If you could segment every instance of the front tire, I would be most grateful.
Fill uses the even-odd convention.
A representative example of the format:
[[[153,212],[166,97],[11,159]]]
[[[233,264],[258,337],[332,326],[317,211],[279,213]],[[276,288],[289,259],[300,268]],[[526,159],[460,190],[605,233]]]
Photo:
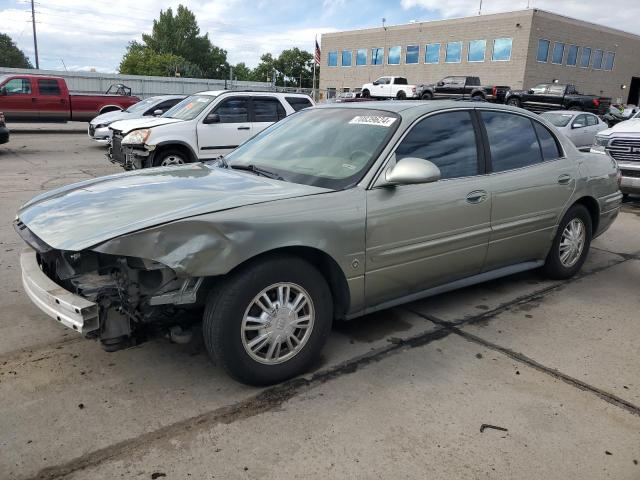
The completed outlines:
[[[430,92],[426,92],[422,94],[421,99],[424,100],[432,100],[433,98],[433,93]]]
[[[177,149],[170,149],[164,150],[156,154],[153,160],[153,167],[166,166],[181,165],[189,163],[189,158],[181,151]]]
[[[581,268],[587,257],[592,237],[592,222],[590,214],[586,207],[580,204],[574,204],[567,212],[560,223],[557,232],[543,268],[547,276],[553,279],[568,279],[575,275]]]
[[[366,89],[361,92],[361,96],[364,98],[370,98],[370,91],[367,89]]]
[[[271,257],[251,264],[230,275],[223,283],[214,287],[207,301],[203,322],[203,335],[206,347],[211,357],[221,365],[230,376],[239,381],[251,385],[267,385],[283,381],[305,372],[310,365],[318,356],[330,333],[333,314],[331,293],[327,282],[317,269],[304,260],[297,257],[285,255]]]

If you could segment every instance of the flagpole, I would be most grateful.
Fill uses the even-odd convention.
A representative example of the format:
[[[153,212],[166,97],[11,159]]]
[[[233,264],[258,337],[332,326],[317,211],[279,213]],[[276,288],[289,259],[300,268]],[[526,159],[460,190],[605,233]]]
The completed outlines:
[[[317,102],[317,98],[315,90],[316,80],[316,55],[317,35],[315,37],[314,47],[313,68],[312,92],[312,96],[315,102],[316,100]]]

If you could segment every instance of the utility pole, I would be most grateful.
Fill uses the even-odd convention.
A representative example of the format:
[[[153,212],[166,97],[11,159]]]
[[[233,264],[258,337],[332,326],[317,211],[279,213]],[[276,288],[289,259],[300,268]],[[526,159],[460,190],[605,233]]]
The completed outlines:
[[[481,15],[482,13],[482,2],[483,4],[482,0],[480,0],[479,9],[478,15]]]
[[[39,69],[39,65],[38,48],[37,43],[36,26],[35,15],[34,0],[31,0],[32,21],[34,42],[35,56],[36,69]]]

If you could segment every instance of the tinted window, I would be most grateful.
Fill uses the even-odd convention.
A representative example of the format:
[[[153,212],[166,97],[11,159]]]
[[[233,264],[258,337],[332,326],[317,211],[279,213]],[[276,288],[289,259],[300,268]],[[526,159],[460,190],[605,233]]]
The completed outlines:
[[[545,161],[552,160],[559,158],[562,156],[557,142],[555,138],[546,127],[534,121],[533,123],[538,137],[543,158]]]
[[[606,53],[605,66],[605,70],[610,71],[612,71],[614,66],[615,58],[615,53],[611,52]]]
[[[427,44],[425,50],[425,63],[430,64],[435,64],[439,63],[440,47],[440,43],[433,43],[431,44]]]
[[[3,87],[6,91],[7,95],[31,94],[31,88],[29,80],[25,79],[10,79]]]
[[[578,46],[574,45],[570,45],[568,50],[567,59],[567,65],[570,66],[576,66],[577,62],[578,52]]]
[[[501,38],[494,40],[492,59],[494,61],[509,61],[511,57],[512,47],[512,38]]]
[[[38,88],[41,95],[52,95],[59,96],[61,92],[60,91],[59,85],[57,80],[49,79],[38,79]]]
[[[468,62],[482,62],[485,60],[486,40],[475,40],[469,42],[468,53]]]
[[[257,98],[253,98],[253,122],[276,122],[280,119],[284,118],[286,115],[284,108],[278,100],[274,98]]]
[[[313,106],[310,100],[306,98],[300,97],[285,97],[286,101],[290,104],[294,111],[298,111],[308,107]]]
[[[549,51],[550,45],[550,41],[548,40],[544,40],[540,39],[538,44],[537,61],[542,62],[547,62],[548,60]]]
[[[401,77],[397,77],[394,82],[394,84],[399,85],[408,85],[408,82],[406,78]]]
[[[399,46],[389,47],[388,60],[388,64],[392,64],[395,65],[400,64],[401,51],[401,47]]]
[[[554,45],[553,53],[552,58],[552,63],[557,64],[562,64],[564,55],[565,44],[564,43],[556,42]]]
[[[415,45],[411,45],[406,47],[406,51],[405,62],[407,64],[417,64],[419,61],[419,46]]]
[[[248,98],[233,98],[231,99],[225,100],[217,107],[215,111],[220,117],[220,123],[244,123],[248,122]]]
[[[357,52],[356,61],[356,65],[360,66],[362,65],[366,65],[367,60],[366,59],[367,53],[366,49],[358,49]]]
[[[382,65],[383,62],[384,52],[383,48],[372,48],[371,59],[371,64],[374,65]]]
[[[338,53],[337,51],[333,51],[328,53],[328,66],[333,67],[337,66],[337,61]]]
[[[414,157],[426,159],[432,162],[440,168],[442,179],[465,177],[478,174],[478,165],[476,141],[473,124],[469,112],[451,112],[432,116],[421,121],[415,126],[402,141],[396,151],[396,160],[406,157]]]
[[[589,67],[591,56],[592,49],[588,47],[584,47],[582,52],[580,64],[580,67],[586,68]]]
[[[351,66],[352,64],[352,51],[348,50],[343,50],[342,53],[342,66]]]
[[[593,60],[593,69],[602,69],[603,58],[604,52],[601,50],[595,50]]]
[[[542,159],[537,137],[531,121],[526,117],[513,114],[498,112],[482,112],[481,115],[484,121],[490,145],[492,167],[494,172],[500,172],[524,167],[540,163]]]
[[[445,63],[457,63],[461,62],[461,58],[462,44],[461,42],[450,42],[446,44],[446,48]]]

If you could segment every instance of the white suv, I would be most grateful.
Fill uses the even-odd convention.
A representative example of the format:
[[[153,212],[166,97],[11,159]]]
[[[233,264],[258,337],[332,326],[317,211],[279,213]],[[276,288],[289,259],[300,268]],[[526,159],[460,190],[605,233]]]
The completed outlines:
[[[309,95],[268,92],[224,91],[199,92],[180,102],[160,117],[119,121],[111,124],[112,141],[107,155],[110,161],[121,165],[128,170],[187,163],[214,158],[227,153],[275,122],[297,111],[315,105]]]

